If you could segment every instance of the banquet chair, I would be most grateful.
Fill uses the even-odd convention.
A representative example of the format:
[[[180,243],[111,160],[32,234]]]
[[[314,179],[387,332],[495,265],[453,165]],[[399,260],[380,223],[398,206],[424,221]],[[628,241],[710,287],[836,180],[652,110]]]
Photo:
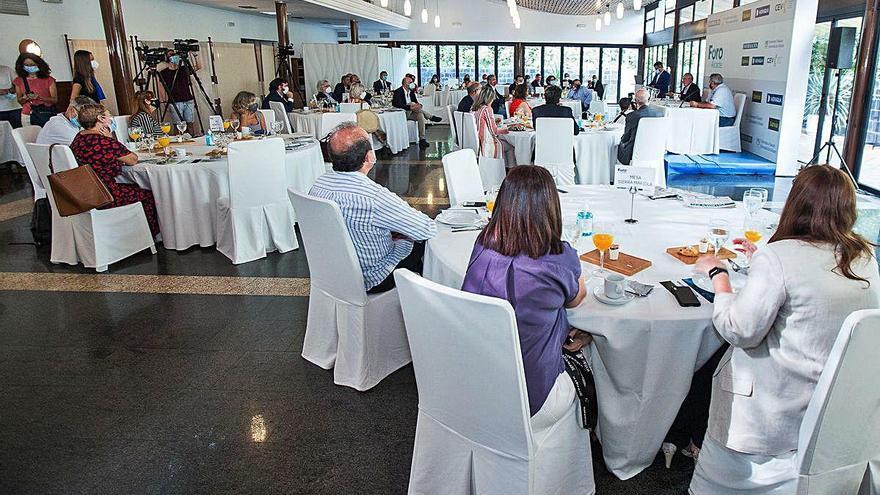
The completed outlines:
[[[422,95],[426,97],[431,97],[431,100],[433,104],[433,97],[436,91],[436,87],[432,84],[427,84],[429,85],[424,86],[422,91]]]
[[[26,145],[35,143],[41,129],[39,126],[26,126],[12,130],[12,137],[20,155],[33,187],[35,201],[46,197],[46,191],[39,173],[35,167],[34,162]]]
[[[116,122],[116,132],[115,130],[116,139],[120,142],[127,145],[129,141],[129,131],[128,133],[130,115],[118,115],[111,118]]]
[[[268,135],[271,131],[272,125],[276,120],[274,111],[270,109],[260,109],[258,110],[262,116],[266,127],[263,132]]]
[[[450,205],[455,206],[467,202],[481,202],[485,200],[483,185],[477,160],[472,149],[463,149],[447,154],[442,157],[443,168]]]
[[[325,369],[334,368],[334,383],[363,391],[370,389],[391,373],[411,362],[397,290],[393,289],[379,294],[367,294],[361,269],[351,238],[338,206],[331,201],[306,195],[290,188],[287,193],[299,219],[299,226],[306,252],[310,276],[309,308],[302,357],[312,363]]]
[[[28,144],[27,147],[33,158],[35,167],[47,188],[47,196],[50,202],[52,221],[52,235],[50,261],[54,264],[62,263],[75,265],[81,262],[87,268],[95,268],[97,272],[107,271],[109,265],[147,249],[156,255],[156,249],[141,202],[105,209],[95,209],[75,215],[60,217],[47,176],[52,173],[49,167],[49,154],[51,149],[55,173],[76,168],[78,164],[69,147],[64,145],[50,145]]]
[[[469,149],[473,150],[475,154],[479,152],[479,142],[475,119],[473,113],[467,112],[456,112],[454,114],[454,119],[461,124],[459,127],[461,146],[462,149]]]
[[[418,127],[416,121],[407,120],[406,123],[407,127],[407,131],[409,143],[415,143],[419,141],[418,132]]]
[[[599,113],[603,115],[607,116],[608,112],[608,106],[606,102],[596,98],[591,101],[589,111],[594,114]]]
[[[324,113],[321,117],[321,130],[319,138],[322,139],[331,133],[334,129],[334,128],[343,123],[349,122],[356,123],[357,121],[356,113],[335,113],[331,112],[329,113]]]
[[[484,155],[481,151],[482,144],[479,140],[474,113],[461,113],[463,125],[462,124],[465,145],[462,149],[469,149],[473,150],[478,159],[479,170],[483,188],[490,189],[500,186],[506,175],[506,165],[505,158],[502,147],[499,158]]]
[[[293,132],[289,119],[285,111],[284,103],[270,101],[269,104],[270,108],[274,113],[276,121],[281,121],[284,125],[283,133],[289,134]]]
[[[733,126],[723,127],[719,127],[719,148],[722,150],[737,152],[742,152],[741,144],[740,125],[747,96],[743,93],[735,93],[734,100],[736,111],[735,121]]]
[[[449,97],[450,91],[448,87],[444,87],[440,92],[437,104],[440,107],[446,107],[449,103]]]
[[[252,261],[266,256],[267,251],[287,252],[298,248],[294,227],[293,210],[285,196],[286,181],[284,140],[279,138],[234,142],[228,146],[228,197],[218,198],[217,237],[217,249],[236,264]]]
[[[461,145],[459,136],[457,123],[454,115],[456,106],[452,105],[446,105],[447,113],[447,117],[454,142],[453,147],[454,151],[455,150],[461,149]]]
[[[350,113],[355,114],[359,111],[363,109],[363,103],[340,103],[340,113]]]
[[[568,185],[575,184],[575,169],[573,157],[574,143],[574,138],[572,120],[567,118],[542,118],[537,120],[535,124],[536,132],[535,157],[535,164],[556,172],[554,175],[557,185]]]
[[[655,169],[654,187],[666,188],[665,164],[666,138],[669,127],[669,120],[665,118],[642,118],[638,122],[633,152],[630,164],[631,166],[650,167]]]
[[[506,300],[463,292],[439,285],[404,269],[394,272],[411,352],[419,399],[416,431],[408,494],[588,494],[595,493],[589,433],[579,425],[577,400],[552,426],[535,431],[531,425],[523,362],[514,311]]]

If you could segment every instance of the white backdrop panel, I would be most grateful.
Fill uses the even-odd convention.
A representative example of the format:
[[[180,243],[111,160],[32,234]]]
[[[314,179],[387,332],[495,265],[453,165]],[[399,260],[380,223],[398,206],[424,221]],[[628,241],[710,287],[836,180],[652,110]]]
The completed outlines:
[[[347,73],[353,73],[358,75],[364,84],[371,86],[379,71],[379,47],[373,45],[329,44],[303,44],[303,58],[306,88],[309,95],[313,95],[316,89],[316,85],[319,80],[326,79],[330,81],[332,88],[339,82],[342,76]]]

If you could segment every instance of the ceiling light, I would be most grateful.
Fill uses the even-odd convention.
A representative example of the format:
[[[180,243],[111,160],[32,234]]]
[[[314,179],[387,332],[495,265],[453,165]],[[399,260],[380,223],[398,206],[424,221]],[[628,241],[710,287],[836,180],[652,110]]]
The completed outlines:
[[[381,5],[384,9],[385,8],[388,6],[388,0],[381,0]]]
[[[238,7],[242,9],[255,10],[257,9],[257,7],[250,5],[239,5]]]
[[[428,12],[426,8],[423,8],[421,14],[421,22],[425,24],[428,22]]]
[[[596,30],[597,31],[601,31],[602,26],[602,22],[601,18],[597,17],[595,26]]]
[[[435,28],[440,28],[441,24],[441,20],[439,14],[436,14],[434,18],[434,24]]]
[[[620,2],[619,2],[616,8],[616,15],[617,19],[622,19],[624,15],[624,6],[622,1]]]
[[[273,12],[265,11],[261,11],[262,14],[270,15],[274,15],[273,16],[277,13]]]
[[[404,5],[404,12],[405,16],[411,16],[412,12],[412,5],[410,0],[405,0]]]
[[[634,0],[633,3],[633,7],[635,11],[641,10],[642,6],[642,4],[641,0]]]
[[[611,20],[611,16],[610,11],[606,11],[604,15],[604,23],[606,26],[610,25]]]

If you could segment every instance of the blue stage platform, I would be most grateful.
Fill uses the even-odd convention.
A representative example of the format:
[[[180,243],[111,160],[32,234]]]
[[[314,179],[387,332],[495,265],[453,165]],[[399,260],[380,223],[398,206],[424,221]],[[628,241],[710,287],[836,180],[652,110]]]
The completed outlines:
[[[775,175],[776,164],[750,152],[732,153],[724,152],[717,155],[688,155],[666,154],[665,159],[668,175],[681,174],[732,175]]]

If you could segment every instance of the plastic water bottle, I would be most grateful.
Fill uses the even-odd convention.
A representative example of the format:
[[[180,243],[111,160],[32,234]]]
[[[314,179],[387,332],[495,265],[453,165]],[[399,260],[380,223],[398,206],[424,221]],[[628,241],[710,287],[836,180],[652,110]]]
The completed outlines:
[[[590,209],[589,205],[586,201],[584,205],[577,215],[577,229],[580,233],[579,238],[575,247],[578,252],[585,252],[589,250],[592,245],[593,225],[593,215]]]
[[[205,137],[205,142],[207,146],[214,146],[215,144],[214,137],[212,131],[209,129]]]
[[[337,102],[335,105],[335,112],[338,113],[340,112],[340,104]]]

